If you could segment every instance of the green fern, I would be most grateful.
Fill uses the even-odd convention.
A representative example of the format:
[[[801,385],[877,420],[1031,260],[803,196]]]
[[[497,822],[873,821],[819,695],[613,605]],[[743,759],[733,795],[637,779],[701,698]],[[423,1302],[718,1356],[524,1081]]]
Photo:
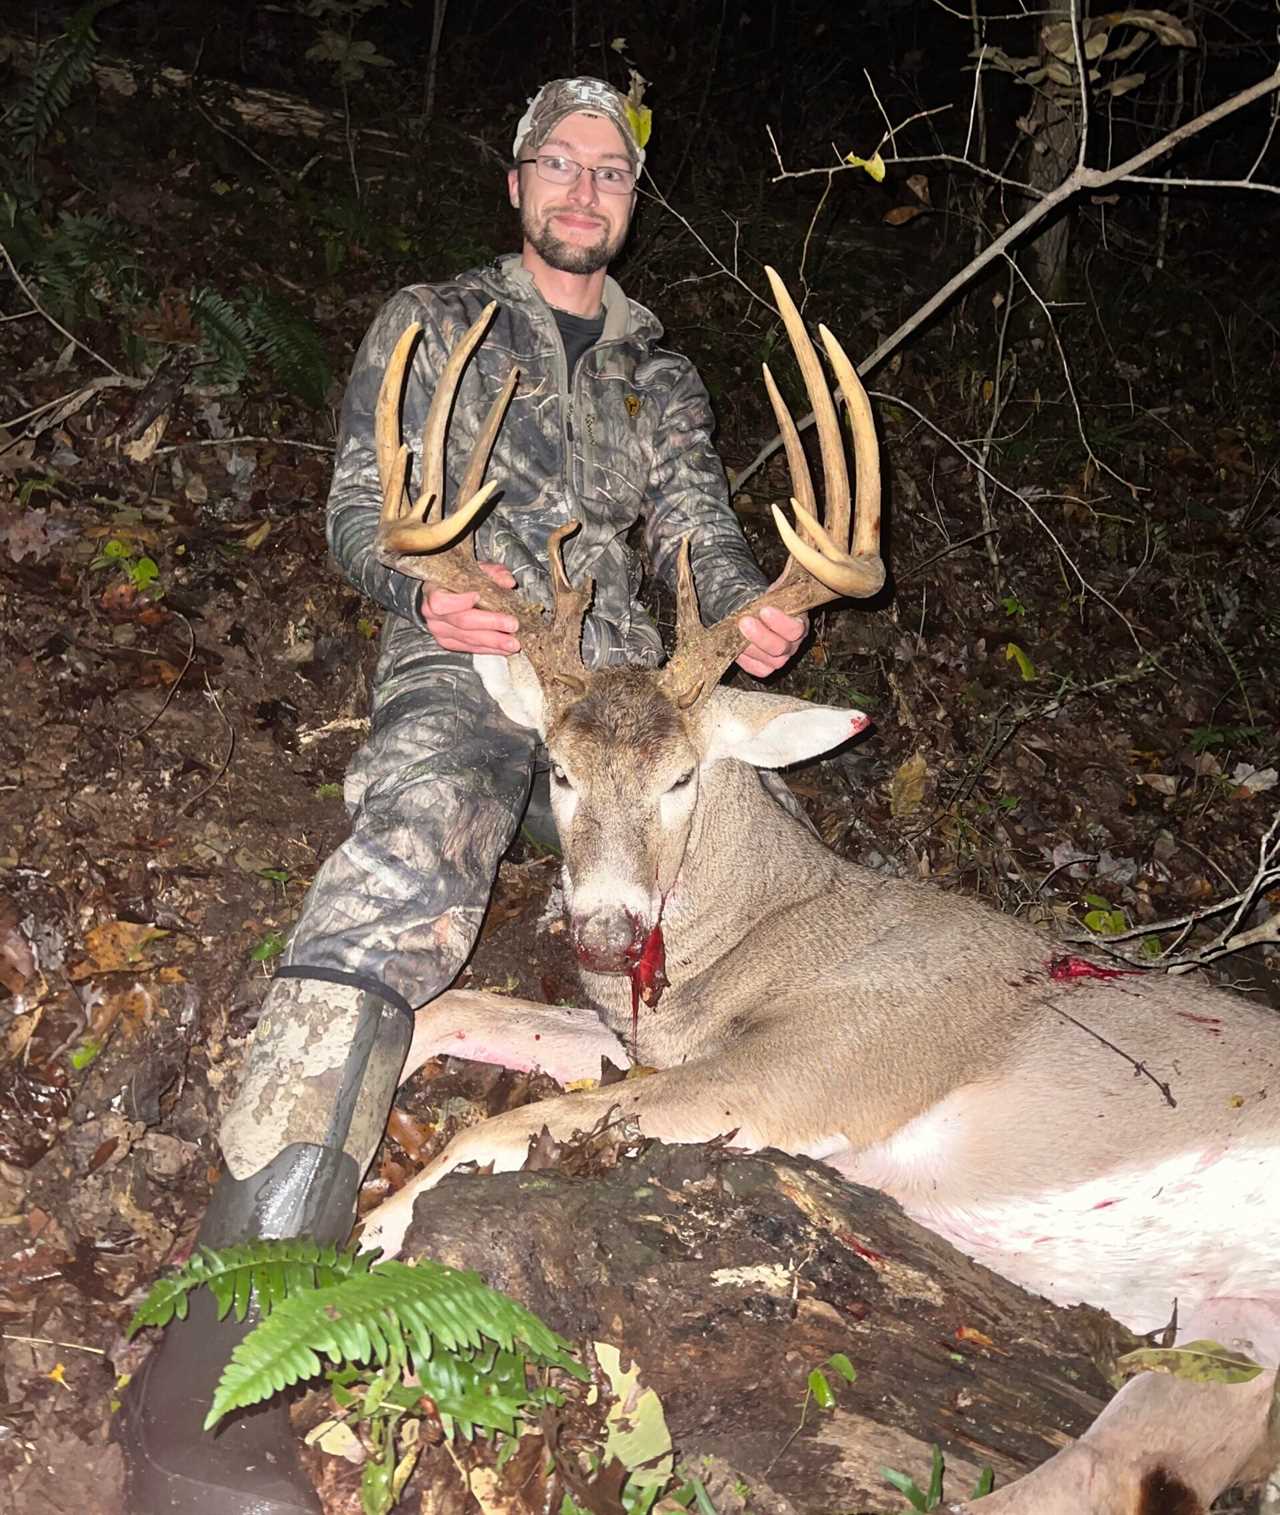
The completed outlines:
[[[276,378],[290,392],[315,409],[323,405],[330,383],[330,370],[318,332],[288,301],[278,296],[253,289],[245,289],[244,296],[246,314],[254,335]]]
[[[186,1319],[188,1293],[203,1285],[214,1294],[220,1320],[234,1307],[235,1319],[244,1320],[251,1298],[256,1295],[259,1310],[265,1315],[291,1294],[332,1284],[357,1273],[367,1273],[377,1254],[340,1251],[333,1245],[322,1246],[309,1238],[259,1240],[215,1250],[201,1247],[173,1274],[156,1282],[131,1320],[126,1333],[129,1338],[145,1326],[166,1326],[173,1318]]]
[[[34,227],[25,242],[26,256],[21,259],[40,290],[43,305],[62,320],[100,317],[105,307],[130,306],[138,296],[138,266],[131,253],[126,234],[120,224],[100,215],[63,213],[56,228],[46,234]]]
[[[204,347],[211,356],[208,377],[215,384],[237,384],[245,377],[259,345],[249,320],[224,297],[207,286],[193,292],[190,303],[191,312],[200,329]]]
[[[456,1428],[469,1439],[476,1428],[512,1432],[523,1407],[535,1397],[526,1380],[529,1365],[554,1366],[582,1380],[589,1375],[574,1358],[569,1344],[512,1299],[488,1287],[479,1277],[426,1259],[413,1266],[394,1261],[374,1263],[375,1254],[358,1254],[302,1240],[256,1241],[215,1251],[201,1248],[176,1274],[157,1282],[130,1323],[128,1333],[186,1316],[188,1292],[203,1285],[214,1293],[220,1320],[231,1310],[242,1320],[252,1303],[264,1319],[235,1347],[204,1422],[208,1429],[230,1411],[250,1406],[285,1388],[320,1375],[322,1354],[335,1364],[367,1367],[384,1379],[411,1371],[416,1380],[411,1398],[431,1397],[448,1432]],[[404,1410],[383,1388],[388,1408]]]
[[[13,108],[9,122],[14,147],[19,157],[29,159],[45,140],[70,102],[74,91],[89,75],[99,44],[93,23],[99,13],[118,0],[91,0],[72,15],[65,32],[48,43],[39,52],[30,86]]]

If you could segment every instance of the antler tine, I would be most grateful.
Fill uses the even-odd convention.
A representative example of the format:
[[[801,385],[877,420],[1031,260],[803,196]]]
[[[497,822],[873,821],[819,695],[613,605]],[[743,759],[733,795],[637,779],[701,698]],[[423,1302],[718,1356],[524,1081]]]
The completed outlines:
[[[849,479],[835,403],[804,321],[781,278],[772,267],[766,266],[765,272],[790,341],[813,412],[823,469],[826,528],[833,538],[847,547],[850,500]],[[765,383],[780,428],[795,493],[793,502],[813,520],[816,515],[811,479],[793,419],[770,374]],[[796,517],[807,527],[799,513]]]
[[[475,593],[479,607],[515,616],[522,649],[537,673],[550,709],[555,712],[585,691],[587,675],[581,659],[582,622],[595,587],[590,579],[574,589],[563,566],[562,543],[579,525],[573,520],[554,531],[547,543],[555,605],[552,611],[495,585],[478,565],[469,527],[498,485],[481,482],[520,374],[514,368],[489,410],[474,443],[457,494],[457,507],[447,516],[443,515],[445,441],[450,415],[465,366],[484,335],[497,307],[492,302],[453,349],[439,378],[423,430],[422,447],[424,486],[416,501],[410,502],[406,488],[409,448],[401,442],[400,408],[410,355],[422,329],[417,323],[406,328],[395,346],[382,381],[375,416],[375,453],[384,498],[374,547],[382,561],[397,570],[453,591]]]
[[[834,402],[803,320],[775,270],[765,268],[801,371],[815,416],[824,473],[825,522],[818,521],[812,481],[795,424],[766,364],[763,375],[781,434],[795,493],[791,501],[797,526],[793,527],[776,504],[772,509],[777,530],[790,555],[781,577],[755,600],[709,628],[701,625],[690,568],[688,538],[682,545],[678,574],[677,646],[660,679],[665,690],[680,708],[689,708],[705,696],[746,645],[737,625],[744,616],[757,615],[771,605],[794,616],[840,597],[868,598],[881,588],[886,573],[879,552],[880,503],[878,447],[868,398],[847,355],[825,326],[819,331],[849,415],[856,460],[857,490],[851,540],[851,498],[842,435]]]
[[[492,301],[451,352],[435,388],[422,433],[422,491],[411,505],[407,498],[403,479],[407,470],[407,451],[400,442],[399,408],[410,352],[421,326],[416,324],[406,329],[394,349],[380,389],[376,426],[376,450],[384,491],[384,503],[377,542],[381,550],[406,553],[433,552],[445,547],[462,533],[488,501],[496,485],[478,487],[495,438],[518,379],[518,371],[510,375],[504,389],[494,401],[474,447],[455,509],[447,519],[443,515],[444,477],[444,442],[452,409],[466,364],[482,338],[498,306]],[[395,467],[388,472],[386,461],[397,448]]]

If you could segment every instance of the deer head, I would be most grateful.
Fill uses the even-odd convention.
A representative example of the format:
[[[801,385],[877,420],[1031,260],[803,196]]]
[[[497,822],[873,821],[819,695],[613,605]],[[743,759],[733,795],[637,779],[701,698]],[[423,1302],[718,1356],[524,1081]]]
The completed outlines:
[[[445,588],[476,592],[481,606],[516,616],[523,653],[514,657],[476,657],[487,690],[512,721],[539,731],[552,761],[552,801],[564,847],[566,886],[575,949],[584,967],[600,973],[634,972],[654,937],[698,828],[704,795],[726,758],[762,767],[779,767],[830,750],[866,725],[865,716],[770,694],[725,688],[718,680],[745,645],[737,623],[771,604],[794,615],[842,597],[870,597],[884,582],[879,551],[879,462],[869,401],[851,363],[830,331],[818,328],[853,430],[857,488],[854,508],[836,406],[802,319],[776,272],[766,270],[814,408],[824,474],[825,517],[819,521],[813,483],[794,422],[766,364],[763,376],[782,435],[793,484],[794,526],[775,504],[774,521],[790,555],[779,579],[751,603],[712,626],[702,625],[686,538],[678,568],[676,647],[661,670],[585,669],[580,654],[581,625],[594,585],[569,583],[560,548],[579,523],[560,527],[548,543],[554,605],[550,612],[496,586],[478,569],[468,528],[497,486],[480,482],[518,375],[513,372],[493,405],[471,456],[451,515],[443,515],[443,447],[448,416],[464,367],[496,309],[491,304],[455,349],[436,388],[422,437],[423,488],[414,502],[406,490],[408,450],[400,441],[399,400],[417,326],[404,332],[387,367],[377,410],[377,452],[384,499],[376,546],[384,563]]]

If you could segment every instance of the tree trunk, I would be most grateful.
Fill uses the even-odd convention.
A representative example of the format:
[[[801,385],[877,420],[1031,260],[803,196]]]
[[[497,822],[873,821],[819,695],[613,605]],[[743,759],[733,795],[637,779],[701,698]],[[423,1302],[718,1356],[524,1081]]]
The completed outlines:
[[[1044,193],[1056,188],[1074,168],[1079,146],[1078,96],[1055,87],[1046,80],[1036,92],[1026,120],[1031,133],[1026,156],[1026,182]],[[1067,285],[1066,271],[1070,239],[1071,209],[1069,204],[1042,229],[1031,246],[1032,281],[1043,299],[1050,302],[1064,299]],[[1053,7],[1039,13],[1038,46],[1042,65],[1058,61],[1045,45],[1045,35],[1048,28],[1070,22],[1069,6]]]

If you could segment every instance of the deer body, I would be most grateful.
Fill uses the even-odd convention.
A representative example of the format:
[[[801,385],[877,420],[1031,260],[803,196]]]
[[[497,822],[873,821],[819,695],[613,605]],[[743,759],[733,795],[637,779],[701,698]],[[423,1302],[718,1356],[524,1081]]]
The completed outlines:
[[[688,816],[662,817],[666,770],[651,752],[617,747],[619,728],[653,722],[634,708],[662,698],[643,674],[601,675],[586,712],[572,710],[546,738],[561,781],[552,788],[564,840],[566,901],[586,991],[606,1024],[652,1076],[515,1110],[463,1133],[419,1178],[418,1189],[467,1160],[514,1168],[542,1124],[563,1139],[616,1107],[661,1140],[697,1142],[735,1131],[734,1145],[818,1156],[852,1179],[887,1191],[916,1219],[1013,1281],[1063,1304],[1092,1302],[1141,1332],[1163,1328],[1177,1299],[1181,1337],[1237,1341],[1270,1358],[1280,1357],[1280,1220],[1273,1198],[1280,1172],[1280,1024],[1273,1013],[1226,991],[1141,975],[1053,977],[1064,950],[1042,934],[973,900],[875,873],[836,856],[768,796],[752,766],[722,749],[725,728],[735,749],[795,760],[849,730],[850,715],[775,696],[720,689],[684,731],[674,768],[696,758],[696,783]],[[611,940],[599,917],[610,909],[627,942],[643,939],[661,917],[669,984],[654,1006],[639,1005],[633,1028],[631,977],[624,971],[596,971],[583,939]],[[506,1027],[501,1006],[488,1011],[490,1059],[549,1063],[528,1028]],[[411,1188],[372,1216],[367,1241],[396,1244],[413,1204]],[[444,1001],[422,1012],[438,1026],[438,1051],[467,1019]],[[531,714],[500,676],[493,686],[510,715]],[[665,891],[655,886],[672,846],[680,861]]]
[[[540,732],[550,756],[570,927],[586,990],[610,1030],[655,1074],[504,1114],[461,1133],[412,1183],[368,1217],[363,1244],[399,1248],[417,1192],[464,1162],[518,1168],[543,1125],[562,1140],[618,1109],[652,1138],[691,1143],[733,1133],[736,1145],[814,1156],[898,1199],[909,1214],[1008,1277],[1061,1303],[1092,1302],[1142,1333],[1165,1327],[1177,1302],[1179,1335],[1233,1341],[1274,1362],[1280,1353],[1280,1020],[1239,996],[1178,980],[1113,972],[1070,958],[1046,936],[977,902],[871,872],[835,856],[766,794],[754,769],[782,767],[835,749],[867,724],[859,714],[717,683],[743,643],[736,618],[702,626],[685,548],[678,587],[676,652],[661,672],[583,669],[578,646],[590,585],[570,586],[559,553],[569,522],[548,543],[556,611],[499,599],[459,533],[483,504],[486,441],[471,458],[461,504],[443,519],[439,461],[451,392],[442,379],[423,438],[425,490],[414,504],[406,492],[407,449],[398,442],[398,395],[413,331],[403,337],[380,399],[378,445],[385,500],[378,547],[385,561],[516,615],[523,654],[476,661],[487,688],[509,719]],[[834,337],[821,333],[853,428],[859,490],[854,512],[836,411],[802,321],[773,272],[769,273],[817,419],[827,491],[822,523],[799,437],[766,369],[795,487],[795,529],[774,509],[790,558],[781,578],[746,611],[773,603],[793,614],[840,596],[868,596],[880,589],[878,452],[866,394]],[[408,1072],[436,1051],[461,1051],[574,1079],[613,1040],[590,1016],[495,998],[446,994],[421,1011]],[[484,329],[481,319],[450,360],[455,378]],[[495,435],[505,398],[498,398],[484,434]],[[664,943],[666,988],[655,973]]]

